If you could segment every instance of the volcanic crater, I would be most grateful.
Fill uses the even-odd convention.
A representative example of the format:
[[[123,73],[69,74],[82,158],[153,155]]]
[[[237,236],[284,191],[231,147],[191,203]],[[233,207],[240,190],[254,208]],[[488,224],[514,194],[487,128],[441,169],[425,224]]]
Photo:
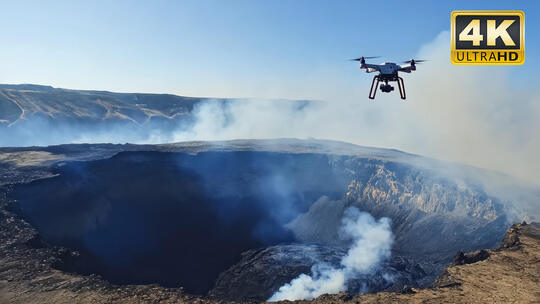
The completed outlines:
[[[61,156],[47,159],[43,164],[23,167],[10,164],[11,176],[8,198],[14,201],[10,208],[37,230],[40,244],[68,248],[74,252],[55,260],[52,266],[61,271],[89,275],[98,275],[112,284],[157,284],[170,288],[182,287],[189,293],[230,300],[265,300],[282,285],[302,273],[309,273],[311,265],[319,261],[337,263],[349,244],[337,236],[344,208],[354,206],[375,216],[390,218],[395,239],[391,258],[372,274],[358,278],[351,286],[363,286],[363,291],[400,290],[405,286],[428,287],[449,263],[456,252],[496,247],[510,225],[504,200],[488,192],[481,184],[448,174],[448,164],[397,151],[362,147],[342,143],[318,141],[281,140],[277,141],[234,141],[226,143],[185,143],[153,146],[119,145],[71,145],[40,148],[24,148]],[[43,177],[24,182],[15,182],[16,170],[43,170]]]

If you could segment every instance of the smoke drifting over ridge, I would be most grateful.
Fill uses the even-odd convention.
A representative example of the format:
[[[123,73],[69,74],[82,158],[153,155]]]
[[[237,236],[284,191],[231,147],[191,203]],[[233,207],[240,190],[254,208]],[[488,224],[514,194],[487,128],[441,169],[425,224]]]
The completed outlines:
[[[411,75],[404,74],[408,99],[403,103],[395,92],[390,94],[379,93],[375,101],[368,100],[367,95],[372,75],[357,70],[356,79],[341,75],[344,68],[351,68],[350,63],[307,77],[304,85],[283,84],[283,88],[276,88],[276,95],[298,97],[325,101],[309,103],[247,99],[227,101],[204,101],[196,105],[189,122],[169,122],[138,126],[119,123],[95,127],[76,123],[53,123],[43,120],[23,120],[8,128],[0,128],[0,146],[111,142],[156,143],[190,140],[309,137],[344,141],[362,145],[395,148],[410,152],[442,159],[456,161],[506,172],[540,185],[540,139],[534,132],[540,129],[540,95],[537,89],[521,91],[506,82],[509,76],[508,67],[452,66],[449,59],[449,32],[443,32],[431,42],[421,47],[417,55],[430,60]]]
[[[302,274],[288,283],[282,286],[267,301],[312,299],[326,293],[337,293],[347,289],[347,282],[359,274],[367,274],[377,267],[379,263],[390,256],[390,248],[393,240],[389,218],[382,218],[377,221],[368,213],[361,212],[355,207],[346,208],[342,222],[341,232],[344,238],[352,240],[352,245],[341,261],[341,265],[337,267],[323,263],[313,265],[311,275]]]
[[[238,100],[228,104],[204,103],[196,108],[197,122],[188,130],[179,130],[171,136],[174,140],[295,137],[302,138],[310,137],[340,140],[363,145],[395,148],[436,158],[467,163],[481,167],[503,171],[540,185],[540,139],[533,130],[540,130],[540,94],[536,91],[522,92],[506,82],[509,76],[505,67],[452,66],[449,59],[449,32],[443,32],[432,42],[423,46],[418,53],[418,58],[429,58],[429,62],[420,66],[414,74],[404,76],[408,95],[407,101],[403,102],[394,94],[383,94],[379,92],[375,102],[367,99],[367,91],[372,75],[361,75],[363,82],[351,89],[352,94],[336,90],[329,94],[325,87],[333,85],[332,82],[314,86],[310,96],[315,96],[319,90],[327,101],[299,108],[280,102],[264,100]],[[356,96],[359,87],[364,89]]]

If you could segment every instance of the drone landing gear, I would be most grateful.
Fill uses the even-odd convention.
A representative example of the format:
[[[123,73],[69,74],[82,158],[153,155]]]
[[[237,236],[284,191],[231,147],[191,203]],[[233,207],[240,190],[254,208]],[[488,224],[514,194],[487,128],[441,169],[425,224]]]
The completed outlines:
[[[400,94],[401,99],[405,100],[406,98],[406,96],[404,84],[402,77],[397,77],[397,81]]]
[[[372,84],[370,89],[369,98],[371,99],[375,99],[375,97],[380,80],[379,76],[377,75],[375,75],[373,79]]]
[[[380,83],[381,79],[378,74],[373,77],[373,79],[372,84],[370,89],[369,96],[370,99],[375,99],[376,93]],[[405,100],[406,96],[404,82],[402,78],[402,77],[397,76],[393,81],[397,81],[401,99]],[[389,79],[385,79],[385,86],[381,85],[381,91],[388,93],[393,90],[393,86],[392,88],[388,83]]]

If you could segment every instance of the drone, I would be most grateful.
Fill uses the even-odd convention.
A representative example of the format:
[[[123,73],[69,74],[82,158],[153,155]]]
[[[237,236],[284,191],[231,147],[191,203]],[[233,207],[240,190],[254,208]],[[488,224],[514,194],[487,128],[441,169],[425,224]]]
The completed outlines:
[[[369,64],[364,60],[369,59],[378,58],[378,56],[374,57],[363,57],[352,59],[351,60],[360,62],[360,69],[365,69],[366,73],[379,72],[379,74],[374,76],[370,90],[369,97],[370,99],[374,99],[380,82],[382,81],[385,83],[380,85],[380,90],[383,92],[388,93],[394,90],[394,87],[388,83],[396,80],[400,93],[401,99],[405,100],[406,96],[403,78],[398,75],[398,72],[410,73],[416,70],[416,65],[427,60],[417,60],[411,59],[402,63],[410,65],[406,66],[401,66],[395,63],[389,62],[385,62],[381,64]]]

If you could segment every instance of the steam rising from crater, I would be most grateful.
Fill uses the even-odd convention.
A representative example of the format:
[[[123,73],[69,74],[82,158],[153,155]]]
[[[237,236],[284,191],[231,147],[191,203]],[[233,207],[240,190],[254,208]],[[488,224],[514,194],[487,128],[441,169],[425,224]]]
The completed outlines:
[[[24,120],[8,128],[0,128],[0,145],[43,145],[73,142],[158,143],[191,140],[211,140],[265,138],[314,138],[339,140],[362,145],[395,148],[410,152],[506,172],[536,184],[540,184],[540,139],[534,130],[540,130],[540,95],[537,88],[518,89],[506,81],[514,75],[508,67],[493,66],[481,67],[451,65],[449,57],[449,33],[444,31],[431,42],[421,47],[417,55],[430,61],[418,67],[416,72],[404,75],[408,98],[404,103],[396,95],[379,93],[375,102],[366,97],[372,76],[358,72],[353,79],[342,72],[351,68],[350,61],[305,78],[294,85],[286,84],[279,88],[274,88],[275,95],[308,100],[325,100],[317,102],[301,102],[243,99],[224,101],[206,101],[196,105],[190,122],[168,122],[134,127],[126,123],[94,127],[86,125],[52,123],[40,120]],[[270,83],[267,92],[273,91]]]
[[[346,255],[342,258],[339,268],[325,263],[318,263],[313,266],[311,275],[302,274],[288,283],[280,287],[278,291],[271,296],[268,301],[311,299],[326,293],[337,293],[347,289],[347,282],[359,274],[367,274],[374,270],[382,261],[390,256],[390,251],[393,240],[389,218],[382,218],[376,221],[369,213],[361,212],[355,207],[346,208],[342,223],[341,232],[343,237],[351,240],[352,244]]]
[[[293,97],[302,91],[308,99],[326,101],[298,107],[289,102],[247,99],[234,101],[230,103],[201,103],[196,110],[197,123],[188,130],[179,130],[171,136],[174,141],[249,138],[283,138],[287,137],[333,139],[364,145],[395,148],[411,152],[503,171],[540,184],[540,141],[533,130],[540,130],[540,95],[537,90],[520,91],[508,83],[509,71],[500,67],[451,66],[449,55],[449,32],[443,32],[434,41],[423,46],[417,56],[431,60],[420,66],[416,72],[404,75],[408,96],[407,101],[403,102],[394,94],[379,93],[375,101],[368,100],[366,96],[371,76],[358,73],[358,83],[345,87],[347,83],[341,76],[332,74],[337,79],[327,79],[328,75],[322,75],[318,82],[310,81],[311,91],[301,87],[289,93]],[[336,88],[329,93],[327,87]]]

